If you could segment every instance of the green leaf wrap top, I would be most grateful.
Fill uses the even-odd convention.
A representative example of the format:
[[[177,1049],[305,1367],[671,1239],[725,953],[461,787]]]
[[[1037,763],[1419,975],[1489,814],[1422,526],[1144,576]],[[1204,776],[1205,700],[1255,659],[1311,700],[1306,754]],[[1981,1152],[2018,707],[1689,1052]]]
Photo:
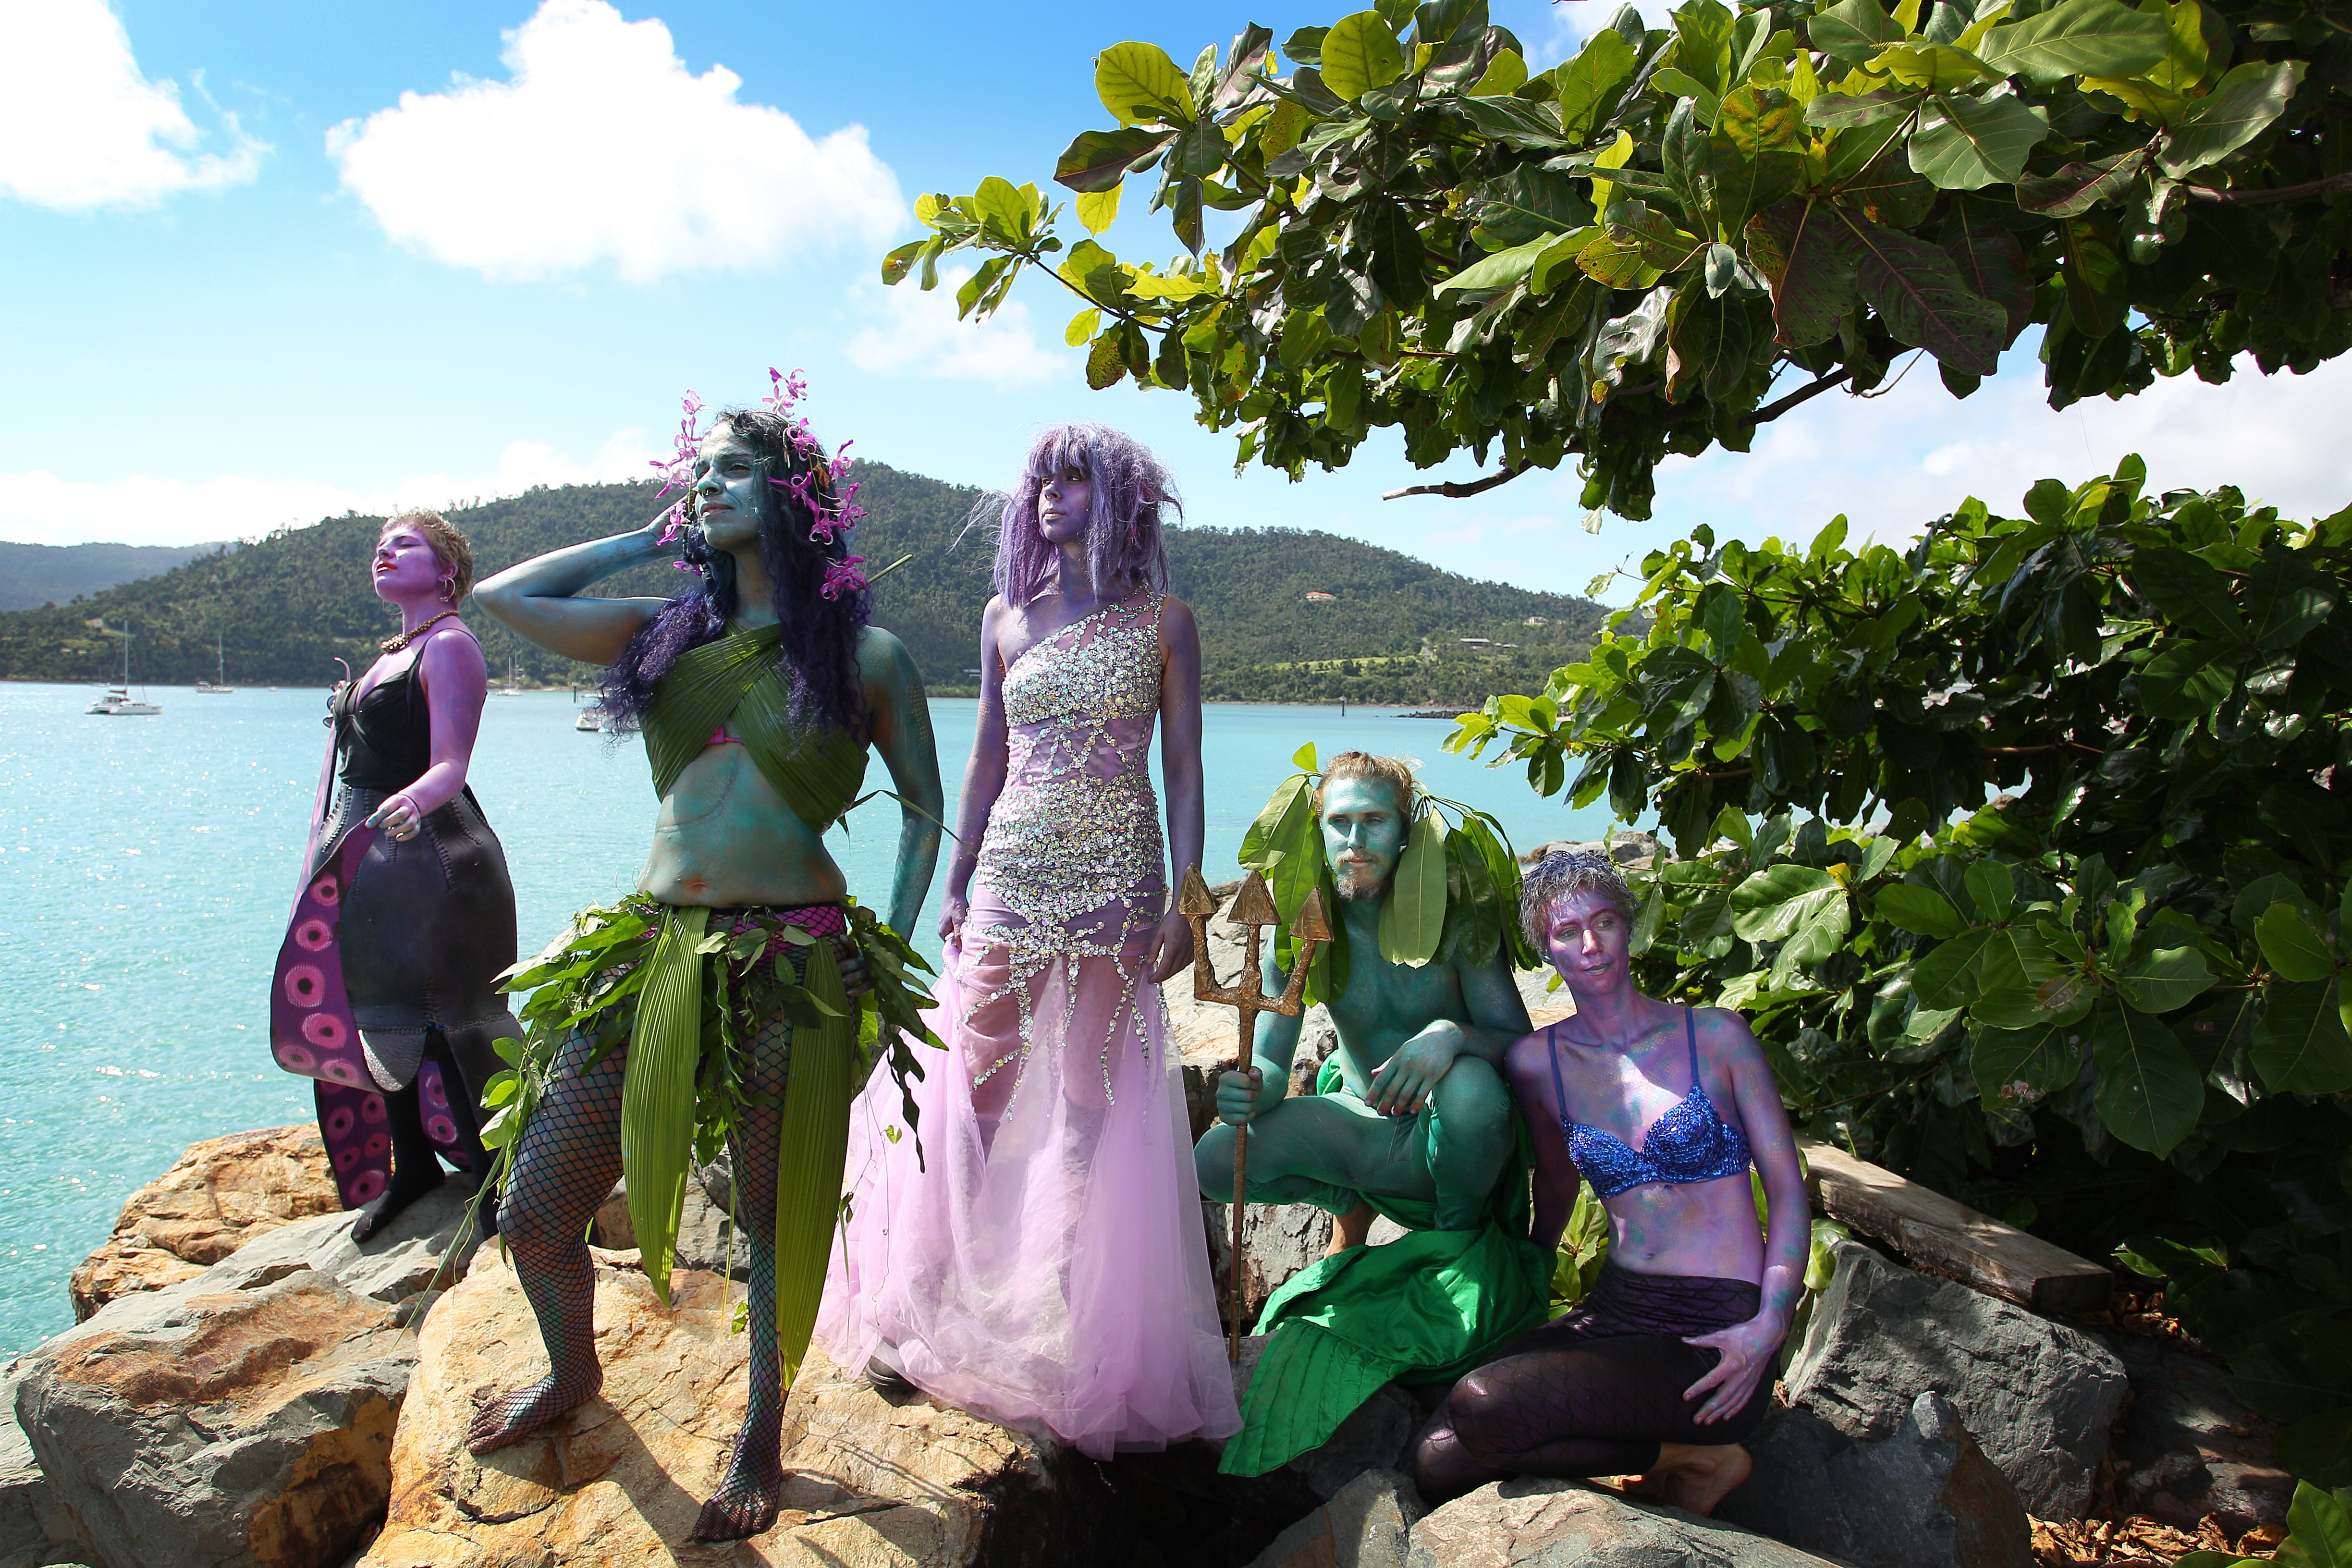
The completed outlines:
[[[722,637],[686,651],[659,683],[642,725],[656,795],[666,797],[691,762],[704,752],[714,730],[732,721],[759,771],[795,816],[821,836],[856,803],[866,766],[866,750],[852,737],[825,723],[797,723],[792,714],[789,687],[777,665],[782,628],[771,626],[751,630],[731,627]]]

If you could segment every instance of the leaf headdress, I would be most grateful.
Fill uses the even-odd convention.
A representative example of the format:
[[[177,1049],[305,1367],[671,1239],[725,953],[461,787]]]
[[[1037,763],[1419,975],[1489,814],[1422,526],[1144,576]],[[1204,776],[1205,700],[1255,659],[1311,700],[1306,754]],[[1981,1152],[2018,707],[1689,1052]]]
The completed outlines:
[[[1504,827],[1489,815],[1461,802],[1418,791],[1407,836],[1381,914],[1378,936],[1379,954],[1391,962],[1419,967],[1443,955],[1479,964],[1499,954],[1514,968],[1533,969],[1539,960],[1518,930],[1518,863]],[[1293,755],[1297,773],[1282,781],[1244,836],[1238,860],[1267,878],[1283,926],[1276,949],[1277,962],[1288,965],[1295,955],[1287,930],[1310,891],[1321,887],[1328,910],[1340,907],[1324,848],[1316,798],[1324,776],[1311,742]],[[1349,941],[1345,920],[1334,920],[1334,939],[1313,961],[1306,988],[1308,1001],[1328,1003],[1345,992],[1349,975]]]

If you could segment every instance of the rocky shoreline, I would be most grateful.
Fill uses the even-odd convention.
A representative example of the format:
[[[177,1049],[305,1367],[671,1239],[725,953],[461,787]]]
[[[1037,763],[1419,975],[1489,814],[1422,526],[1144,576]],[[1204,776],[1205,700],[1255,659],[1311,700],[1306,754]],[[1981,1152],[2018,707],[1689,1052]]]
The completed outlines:
[[[115,1232],[72,1277],[77,1325],[0,1369],[0,1568],[472,1568],[662,1563],[919,1565],[922,1568],[1444,1568],[1697,1563],[1724,1568],[2054,1568],[2168,1561],[2192,1548],[2261,1550],[2282,1536],[2292,1482],[2271,1460],[2270,1426],[2229,1394],[2224,1367],[2188,1348],[2094,1319],[2050,1316],[1850,1241],[1786,1357],[1776,1412],[1751,1442],[1756,1472],[1709,1521],[1586,1483],[1516,1480],[1425,1510],[1404,1453],[1430,1394],[1391,1384],[1318,1451],[1255,1481],[1218,1476],[1209,1445],[1098,1463],[917,1396],[890,1400],[812,1355],[789,1398],[786,1511],[768,1533],[728,1547],[682,1544],[742,1411],[744,1338],[731,1330],[743,1260],[717,1205],[689,1183],[671,1310],[660,1309],[637,1267],[624,1202],[608,1203],[592,1229],[604,1392],[544,1435],[478,1461],[459,1442],[477,1389],[526,1380],[541,1362],[536,1328],[499,1251],[466,1243],[468,1182],[456,1177],[362,1247],[351,1241],[314,1129],[289,1126],[200,1142],[127,1203]],[[1245,1311],[1325,1248],[1331,1222],[1318,1210],[1254,1210],[1244,1238]],[[1234,1050],[1231,1011],[1195,1005],[1182,982],[1168,987],[1171,1029],[1195,1122],[1206,1122],[1209,1080]],[[1219,1275],[1229,1268],[1224,1206],[1202,1205]],[[1328,1023],[1309,1016],[1299,1073],[1332,1048]],[[1531,1009],[1558,1016],[1536,975],[1526,979]],[[1212,952],[1230,975],[1238,945],[1221,931]]]

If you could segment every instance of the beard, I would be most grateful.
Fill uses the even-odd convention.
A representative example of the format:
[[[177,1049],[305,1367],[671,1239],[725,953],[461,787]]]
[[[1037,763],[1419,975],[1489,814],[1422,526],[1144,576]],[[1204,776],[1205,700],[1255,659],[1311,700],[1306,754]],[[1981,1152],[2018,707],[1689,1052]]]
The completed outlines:
[[[1344,900],[1355,901],[1378,898],[1385,889],[1388,878],[1379,864],[1373,860],[1341,863],[1332,868],[1335,885],[1339,897]]]

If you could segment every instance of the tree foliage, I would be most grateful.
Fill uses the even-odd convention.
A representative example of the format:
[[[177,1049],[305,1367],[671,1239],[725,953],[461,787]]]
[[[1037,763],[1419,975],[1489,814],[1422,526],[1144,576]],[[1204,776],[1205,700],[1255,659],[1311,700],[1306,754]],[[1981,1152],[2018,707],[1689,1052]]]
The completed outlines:
[[[2076,489],[2042,480],[2013,519],[1970,500],[1909,547],[1846,548],[1842,518],[1804,548],[1692,538],[1648,557],[1639,597],[1586,661],[1559,669],[1540,695],[1500,695],[1459,722],[1453,748],[1525,765],[1538,790],[1659,822],[1680,851],[1643,882],[1634,939],[1653,994],[1743,1009],[1765,1045],[1800,1124],[2073,1247],[2171,1280],[2174,1310],[2232,1359],[2242,1396],[2283,1421],[2282,1461],[2314,1480],[2352,1476],[2352,511],[2296,526],[2229,491],[2146,495],[2137,458]]]
[[[1108,228],[1129,174],[1150,173],[1184,253],[1163,268],[1120,260],[1092,237],[1066,245],[1039,187],[991,177],[970,195],[918,200],[930,236],[890,253],[882,276],[936,287],[942,257],[969,248],[987,257],[959,289],[965,315],[992,311],[1025,267],[1044,267],[1083,300],[1067,341],[1088,347],[1088,382],[1190,389],[1202,425],[1238,430],[1239,455],[1289,472],[1343,465],[1374,427],[1398,426],[1411,461],[1428,468],[1464,451],[1501,465],[1486,480],[1432,487],[1456,495],[1577,457],[1587,505],[1646,517],[1655,464],[1667,453],[1748,447],[1755,427],[1830,386],[1876,387],[1906,349],[1933,354],[1950,390],[1966,396],[2029,324],[2040,322],[2050,403],[2140,391],[2159,374],[2227,380],[2237,354],[2301,373],[2352,345],[2345,88],[2352,79],[2352,37],[2333,7],[2291,0],[1902,0],[1891,16],[1874,0],[1685,0],[1655,29],[1629,6],[1570,59],[1538,72],[1478,0],[1390,1],[1285,41],[1255,26],[1183,69],[1154,44],[1118,43],[1097,59],[1097,89],[1117,126],[1077,135],[1055,169],[1088,231]],[[1210,249],[1208,209],[1234,237]]]

